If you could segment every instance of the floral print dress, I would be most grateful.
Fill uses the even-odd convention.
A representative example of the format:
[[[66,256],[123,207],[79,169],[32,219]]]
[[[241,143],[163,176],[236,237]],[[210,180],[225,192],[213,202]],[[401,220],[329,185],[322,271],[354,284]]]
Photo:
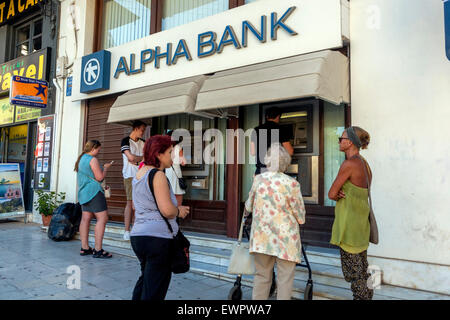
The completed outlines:
[[[301,242],[299,228],[299,224],[305,224],[305,209],[299,182],[289,176],[279,172],[266,172],[255,177],[248,199],[245,204],[246,211],[253,213],[250,242],[250,252],[260,253],[277,257],[281,259],[299,263],[301,262]]]

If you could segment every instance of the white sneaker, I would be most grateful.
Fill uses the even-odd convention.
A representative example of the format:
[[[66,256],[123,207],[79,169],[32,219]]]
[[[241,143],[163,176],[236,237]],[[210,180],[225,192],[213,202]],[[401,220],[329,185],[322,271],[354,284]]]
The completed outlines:
[[[125,231],[124,236],[123,234],[123,239],[127,241],[130,240],[130,232],[129,231]]]

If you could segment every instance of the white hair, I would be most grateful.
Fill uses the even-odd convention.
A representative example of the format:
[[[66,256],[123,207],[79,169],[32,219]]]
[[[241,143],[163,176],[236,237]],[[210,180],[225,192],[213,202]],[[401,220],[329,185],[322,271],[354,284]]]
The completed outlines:
[[[291,162],[291,157],[285,148],[279,143],[273,143],[268,150],[264,159],[264,163],[266,164],[268,171],[275,172],[286,172]]]

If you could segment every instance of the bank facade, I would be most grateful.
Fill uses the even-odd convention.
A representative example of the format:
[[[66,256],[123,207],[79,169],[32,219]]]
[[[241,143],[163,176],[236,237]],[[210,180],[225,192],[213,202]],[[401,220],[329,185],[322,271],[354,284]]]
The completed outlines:
[[[163,134],[170,129],[182,129],[200,137],[200,150],[191,150],[191,163],[181,169],[189,185],[183,203],[191,207],[191,214],[182,224],[183,230],[236,238],[243,207],[251,185],[255,166],[249,159],[249,138],[238,135],[221,143],[208,137],[208,129],[215,129],[225,137],[229,129],[246,131],[263,123],[267,108],[278,105],[283,111],[281,123],[292,130],[294,154],[288,174],[299,179],[306,206],[307,221],[302,230],[302,241],[314,247],[334,249],[329,243],[334,215],[334,203],[326,196],[345,156],[339,152],[337,140],[344,128],[352,124],[365,128],[372,136],[373,142],[365,155],[374,168],[373,202],[379,223],[381,244],[369,248],[369,261],[379,266],[385,283],[449,294],[441,280],[448,276],[449,257],[395,249],[399,229],[392,227],[389,207],[397,202],[396,197],[383,195],[400,177],[386,168],[380,139],[385,121],[377,112],[394,113],[386,104],[374,107],[375,96],[386,90],[371,91],[382,82],[366,81],[360,77],[378,78],[377,66],[386,61],[360,46],[373,46],[364,37],[372,32],[370,23],[377,27],[377,13],[382,17],[393,5],[374,3],[369,6],[361,1],[327,0],[316,1],[296,0],[272,1],[267,0],[245,1],[238,0],[194,1],[184,8],[179,1],[137,1],[132,5],[104,0],[98,1],[62,1],[61,12],[76,12],[76,32],[69,24],[61,25],[59,40],[59,56],[67,56],[68,72],[61,87],[62,97],[56,111],[61,117],[60,158],[56,160],[58,172],[52,183],[66,193],[69,201],[76,201],[76,177],[72,167],[86,140],[99,139],[103,146],[99,159],[101,164],[114,159],[116,163],[108,173],[107,182],[112,188],[112,197],[107,201],[111,221],[122,222],[126,198],[123,187],[120,142],[130,131],[131,120],[142,120],[149,124],[146,135]],[[211,143],[215,148],[217,157],[223,160],[228,152],[233,151],[233,162],[206,163],[199,157]],[[421,271],[433,270],[435,280],[432,286],[419,277],[403,275],[404,271],[411,268]],[[410,248],[413,229],[401,234],[401,249]],[[439,250],[449,245],[444,239],[438,244],[430,238],[420,244]],[[423,6],[432,8],[438,15],[442,7],[435,4],[424,5],[416,1],[414,12]],[[414,166],[410,159],[399,157],[404,167]],[[443,68],[448,67],[443,44]],[[409,197],[399,188],[398,199]],[[443,221],[441,226],[448,231],[448,221]],[[378,61],[373,68],[367,59]],[[389,32],[381,27],[378,34]],[[244,163],[239,163],[238,157],[244,157]]]

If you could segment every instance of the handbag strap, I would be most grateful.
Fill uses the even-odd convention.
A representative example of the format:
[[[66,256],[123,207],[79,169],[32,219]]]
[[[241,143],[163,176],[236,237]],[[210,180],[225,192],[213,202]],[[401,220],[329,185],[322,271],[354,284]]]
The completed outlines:
[[[174,168],[173,169],[173,164],[171,167],[175,175],[179,180],[180,178],[180,176],[179,178]]]
[[[148,182],[150,190],[154,199],[159,213],[166,223],[170,232],[172,235],[173,237],[173,229],[168,220],[161,212],[158,206],[156,198],[154,192],[153,185],[153,181],[155,174],[160,170],[156,169],[151,169],[150,173],[148,175]]]
[[[79,169],[78,173],[80,173],[84,175],[90,179],[98,183],[103,187],[103,185],[102,185],[105,181],[105,180],[104,178],[101,182],[84,173],[85,172],[81,172]]]
[[[240,228],[239,236],[238,241],[239,245],[242,241],[243,231],[243,229],[245,222],[245,214],[243,214],[242,220]]]

